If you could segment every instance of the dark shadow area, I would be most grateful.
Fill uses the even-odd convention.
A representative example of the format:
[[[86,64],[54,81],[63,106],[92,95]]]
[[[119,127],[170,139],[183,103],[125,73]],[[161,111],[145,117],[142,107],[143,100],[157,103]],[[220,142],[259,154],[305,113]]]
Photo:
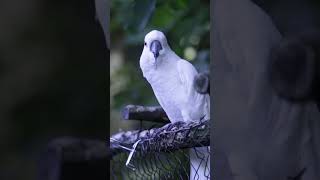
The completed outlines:
[[[214,152],[218,152],[213,158],[213,171],[219,179],[249,180],[262,179],[277,179],[281,180],[292,179],[310,180],[319,179],[320,151],[320,114],[316,102],[316,97],[318,77],[318,57],[319,51],[317,39],[318,35],[312,35],[311,41],[309,32],[319,28],[319,14],[320,4],[316,1],[288,0],[273,1],[255,0],[251,1],[247,0],[214,0],[211,9],[213,14],[212,23],[212,62],[211,66],[213,101],[213,132]]]
[[[19,179],[34,180],[39,172],[38,163],[43,160],[40,155],[47,149],[47,144],[53,139],[64,136],[105,141],[108,130],[108,91],[107,83],[109,55],[102,28],[96,18],[94,1],[79,0],[57,1],[49,0],[41,1],[37,0],[23,1],[17,0],[0,2],[0,112],[0,179]],[[107,164],[106,160],[102,161]]]

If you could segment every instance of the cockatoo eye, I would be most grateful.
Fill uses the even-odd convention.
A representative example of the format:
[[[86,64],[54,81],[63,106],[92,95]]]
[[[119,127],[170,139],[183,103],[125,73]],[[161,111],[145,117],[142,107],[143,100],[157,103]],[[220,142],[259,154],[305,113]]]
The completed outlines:
[[[145,42],[144,41],[144,45],[147,46],[147,43]]]

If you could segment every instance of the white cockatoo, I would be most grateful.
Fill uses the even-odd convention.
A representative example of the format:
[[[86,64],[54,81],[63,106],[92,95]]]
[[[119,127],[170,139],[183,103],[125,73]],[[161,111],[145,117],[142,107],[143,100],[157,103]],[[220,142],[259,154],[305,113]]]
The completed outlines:
[[[195,76],[199,73],[192,64],[176,55],[171,49],[164,34],[158,30],[153,30],[146,35],[144,41],[144,47],[140,59],[140,66],[144,76],[150,84],[157,99],[169,118],[171,122],[183,121],[187,122],[192,121],[206,120],[210,119],[210,98],[208,94],[201,94],[196,91],[193,84]],[[190,171],[190,179],[196,178],[205,179],[204,174],[208,174],[208,169],[204,169],[210,165],[205,162],[209,155],[206,147],[197,148],[197,150],[202,152],[200,154],[205,155],[205,160],[202,160],[198,158],[193,150],[190,151],[190,160],[192,167]]]

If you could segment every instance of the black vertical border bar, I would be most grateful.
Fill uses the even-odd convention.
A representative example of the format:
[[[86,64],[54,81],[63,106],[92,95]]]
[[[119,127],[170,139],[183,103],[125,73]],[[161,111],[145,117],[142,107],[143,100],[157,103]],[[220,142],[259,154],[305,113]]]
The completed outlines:
[[[95,0],[96,16],[100,23],[100,25],[104,34],[107,50],[106,48],[107,57],[109,57],[109,59],[106,59],[107,63],[106,76],[104,91],[106,94],[106,101],[105,106],[106,118],[105,116],[106,124],[106,141],[105,139],[106,145],[106,149],[109,153],[110,151],[110,131],[110,96],[107,95],[110,94],[110,72],[110,50],[111,46],[110,35],[110,0]],[[111,178],[110,177],[110,159],[107,163],[107,177]]]

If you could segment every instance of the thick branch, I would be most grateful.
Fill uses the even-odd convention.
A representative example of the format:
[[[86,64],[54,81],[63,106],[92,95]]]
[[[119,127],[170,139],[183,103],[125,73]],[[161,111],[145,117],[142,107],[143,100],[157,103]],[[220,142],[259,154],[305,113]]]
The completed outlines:
[[[209,121],[205,121],[201,122],[192,122],[188,123],[182,122],[170,123],[160,128],[155,128],[148,130],[140,131],[135,131],[121,132],[112,136],[110,142],[110,147],[111,153],[116,154],[120,152],[127,151],[119,146],[124,146],[130,148],[134,145],[133,144],[139,140],[141,140],[136,149],[136,150],[145,152],[164,151],[171,151],[186,148],[198,147],[205,146],[209,146],[210,142],[210,126]]]
[[[164,123],[168,123],[169,121],[169,120],[164,110],[159,106],[144,106],[132,105],[128,105],[123,109],[122,114],[123,119],[128,120],[139,120],[157,122]]]

